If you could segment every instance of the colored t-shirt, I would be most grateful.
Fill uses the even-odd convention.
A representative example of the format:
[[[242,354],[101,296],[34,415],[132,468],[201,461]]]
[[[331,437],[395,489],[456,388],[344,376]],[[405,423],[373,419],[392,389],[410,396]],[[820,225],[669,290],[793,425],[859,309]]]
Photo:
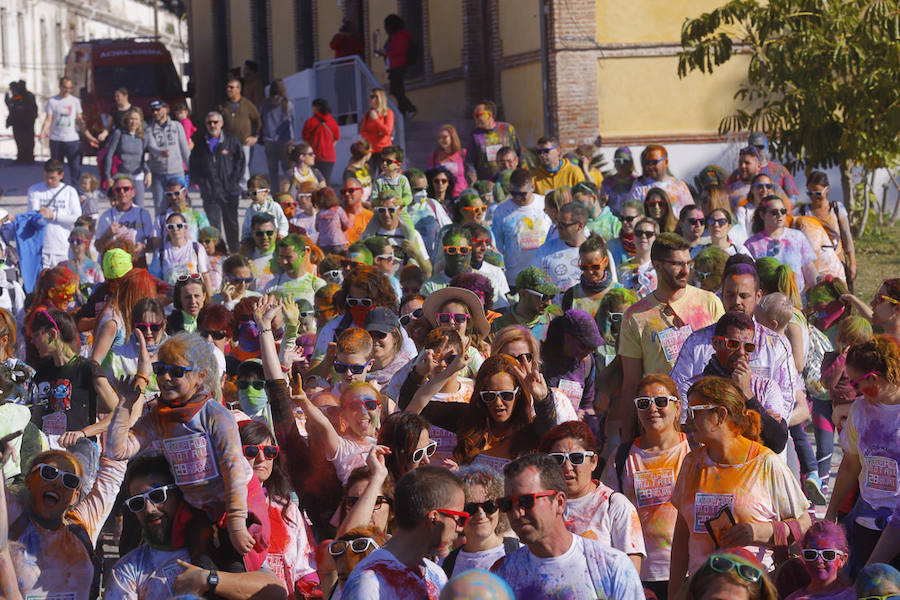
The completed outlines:
[[[601,196],[605,195],[608,196],[607,205],[615,215],[621,214],[622,206],[629,196],[634,183],[637,179],[637,175],[633,174],[624,179],[619,179],[618,175],[604,178],[601,183],[599,191]]]
[[[333,463],[338,477],[344,485],[345,484],[351,472],[356,468],[364,466],[367,454],[375,444],[377,440],[371,437],[365,438],[365,442],[361,444],[340,436],[337,450],[334,455],[328,459]]]
[[[103,598],[111,600],[153,600],[157,598],[167,598],[175,595],[174,585],[175,579],[185,570],[177,563],[179,559],[190,563],[190,555],[187,549],[167,550],[152,547],[145,543],[139,546],[118,560],[113,567]]]
[[[513,590],[516,598],[539,598],[551,600],[605,599],[628,600],[644,600],[645,596],[638,574],[627,555],[601,542],[573,535],[570,548],[560,556],[545,558],[536,557],[526,545],[505,557],[502,563],[493,570],[508,583]]]
[[[110,227],[112,223],[116,223],[128,230],[125,234],[119,234],[136,244],[144,243],[155,235],[152,219],[149,212],[145,209],[135,205],[123,213],[114,207],[107,209],[99,218],[96,229],[95,237],[99,239]]]
[[[586,224],[587,229],[594,235],[598,235],[602,237],[606,240],[611,240],[619,235],[622,223],[608,205],[607,205],[599,215],[588,220]]]
[[[446,574],[438,565],[427,558],[423,558],[417,572],[411,570],[397,559],[388,549],[380,548],[368,555],[353,569],[342,590],[342,598],[358,600],[406,600],[412,598],[419,600],[438,600],[441,590],[447,582]]]
[[[271,266],[272,259],[274,255],[274,244],[271,251],[266,253],[261,254],[255,248],[249,258],[252,275],[255,281],[254,286],[256,291],[264,290],[274,277],[272,273]]]
[[[301,512],[294,501],[290,501],[283,513],[284,504],[270,500],[268,504],[269,521],[271,525],[271,537],[266,558],[266,564],[278,576],[288,589],[293,589],[297,581],[315,571],[315,542],[305,513]]]
[[[717,296],[688,284],[681,297],[668,305],[659,302],[652,293],[628,308],[624,314],[619,340],[621,356],[642,359],[644,374],[658,373],[667,374],[671,371],[682,345],[691,333],[716,322],[724,313],[723,305]]]
[[[473,132],[467,147],[466,164],[466,171],[468,176],[475,175],[475,179],[485,180],[492,179],[500,170],[497,160],[497,155],[502,146],[508,146],[514,150],[517,155],[521,156],[521,151],[516,131],[512,124],[497,121],[493,129],[476,128]]]
[[[412,193],[410,183],[404,174],[398,173],[393,178],[389,178],[384,175],[377,176],[373,181],[372,194],[373,201],[380,198],[384,194],[389,193],[396,196],[400,201],[400,206],[407,206],[412,200]]]
[[[360,212],[350,215],[352,221],[350,228],[346,231],[346,235],[349,242],[351,244],[357,241],[365,230],[369,222],[372,218],[374,214],[370,209],[363,208]]]
[[[772,238],[763,231],[756,233],[743,244],[755,260],[764,257],[773,257],[790,266],[795,275],[798,288],[801,292],[815,284],[815,281],[809,282],[805,281],[803,266],[816,262],[816,255],[808,239],[801,231],[792,229],[784,229],[781,238]]]
[[[566,527],[573,533],[586,538],[598,540],[602,543],[628,554],[646,555],[646,551],[639,518],[634,506],[622,493],[616,493],[603,483],[595,481],[597,488],[592,492],[580,498],[567,498],[565,513]]]
[[[668,195],[670,202],[670,208],[673,214],[677,219],[681,212],[684,207],[695,203],[689,188],[685,182],[676,178],[671,177],[662,181],[657,181],[649,177],[643,177],[636,180],[631,190],[629,199],[635,199],[643,203],[650,189],[655,187],[664,190]]]
[[[668,450],[652,452],[640,448],[640,438],[632,446],[622,470],[622,492],[636,508],[640,522],[646,549],[646,559],[642,562],[641,581],[668,581],[672,540],[678,515],[676,507],[671,503],[671,496],[683,461],[691,449],[686,436],[681,433],[681,442]],[[609,462],[604,480],[614,489],[619,485],[614,460]]]
[[[198,242],[188,242],[180,247],[173,246],[167,239],[162,248],[155,253],[149,271],[154,275],[174,286],[177,282],[178,278],[185,275],[207,273],[209,269],[209,261],[205,248]]]
[[[572,187],[586,179],[581,168],[573,164],[567,159],[561,159],[561,163],[557,170],[553,172],[548,171],[543,165],[536,168],[533,176],[535,192],[543,195],[552,190],[565,186]]]
[[[514,286],[516,276],[525,267],[537,264],[536,258],[538,250],[545,242],[551,225],[550,219],[544,212],[544,197],[534,193],[532,203],[522,207],[509,199],[500,204],[495,211],[491,229],[495,239],[497,251],[503,255],[507,271],[507,279],[510,286]]]
[[[581,272],[579,265],[579,247],[570,246],[560,238],[557,237],[551,240],[549,239],[538,249],[536,258],[540,267],[547,273],[555,285],[563,292],[580,282]]]
[[[96,362],[80,356],[74,356],[71,361],[61,367],[45,366],[36,371],[33,378],[33,393],[32,423],[52,439],[68,431],[76,431],[95,423],[97,418],[97,397],[94,380],[105,376]]]
[[[658,282],[658,277],[651,261],[644,264],[638,264],[636,258],[629,258],[619,265],[617,272],[618,279],[622,286],[635,292],[640,298],[645,297],[652,293],[656,289]]]
[[[198,241],[199,231],[204,228],[210,225],[208,218],[202,209],[189,208],[179,213],[185,218],[188,227],[189,235],[189,239],[193,241]],[[156,238],[165,239],[166,235],[166,220],[170,214],[176,212],[169,209],[164,214],[157,217],[156,224]]]
[[[808,592],[804,589],[799,590],[787,596],[786,600],[856,600],[857,596],[854,587],[849,586],[835,592],[822,594],[813,594]]]
[[[280,273],[270,280],[265,288],[264,293],[272,293],[292,296],[294,299],[304,299],[313,305],[314,301],[315,292],[326,285],[326,281],[309,273],[305,273],[297,278],[293,279],[284,273]]]
[[[318,232],[318,245],[327,247],[330,246],[339,246],[349,244],[346,232],[353,222],[341,206],[330,207],[319,211],[316,216],[315,227]]]
[[[49,135],[51,141],[69,142],[80,141],[76,121],[78,116],[82,114],[82,107],[80,99],[70,94],[63,98],[57,95],[48,99],[45,105],[45,112],[51,116],[51,125]]]
[[[689,572],[694,572],[715,549],[715,545],[705,526],[705,522],[717,514],[722,506],[729,506],[736,523],[781,521],[790,518],[798,518],[807,511],[809,504],[799,484],[784,461],[767,448],[755,442],[750,446],[746,462],[734,465],[720,465],[709,459],[705,445],[693,450],[684,460],[672,494],[672,504],[678,509],[679,517],[685,521],[690,532],[689,543]],[[772,548],[765,546],[749,545],[744,547],[756,556],[769,571],[773,568]]]

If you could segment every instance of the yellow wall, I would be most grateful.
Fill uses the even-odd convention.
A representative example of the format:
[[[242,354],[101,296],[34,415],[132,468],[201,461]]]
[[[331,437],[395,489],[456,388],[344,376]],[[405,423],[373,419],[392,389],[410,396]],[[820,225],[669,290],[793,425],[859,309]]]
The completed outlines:
[[[514,124],[517,130],[521,145],[532,144],[543,134],[544,125],[543,120],[543,109],[541,85],[541,64],[539,62],[503,70],[501,74],[501,85],[505,120]]]
[[[464,118],[468,116],[462,113],[467,109],[464,105],[465,91],[465,83],[460,80],[449,83],[430,86],[407,91],[408,96],[418,109],[419,113],[416,120],[443,120],[455,118]]]
[[[271,70],[272,78],[283,78],[295,72],[296,64],[296,54],[294,50],[295,23],[294,4],[290,2],[271,2],[270,7],[270,21],[272,45],[271,50]]]
[[[499,30],[503,56],[507,56],[540,49],[540,34],[539,5],[538,0],[498,0],[499,22]]]
[[[661,57],[610,58],[598,60],[598,102],[600,134],[604,136],[653,134],[681,134],[716,133],[721,119],[734,111],[738,104],[733,98],[734,93],[746,78],[747,58],[739,55],[718,68],[713,75],[694,73],[683,79],[677,77],[677,57]]]
[[[370,55],[369,66],[378,81],[387,83],[387,75],[383,58],[374,55],[373,36],[373,32],[378,31],[378,50],[383,47],[387,39],[387,35],[384,29],[384,18],[388,15],[397,12],[397,4],[396,0],[369,0],[369,24],[370,30],[366,36],[366,45],[369,49]]]
[[[250,3],[245,0],[229,0],[229,14],[230,34],[229,38],[231,54],[230,59],[230,67],[241,66],[245,60],[254,59]]]
[[[432,57],[434,73],[457,68],[462,65],[462,51],[463,41],[461,0],[432,0],[428,5],[429,18],[430,46],[429,50]]]
[[[330,60],[334,58],[334,52],[329,46],[331,39],[338,31],[342,24],[342,12],[338,2],[332,0],[318,1],[316,5],[317,20],[316,24],[317,40],[317,52],[316,61]]]
[[[616,43],[680,42],[681,28],[686,18],[694,18],[705,12],[709,12],[723,3],[719,0],[698,0],[667,2],[656,0],[631,0],[625,3],[596,0],[597,41],[601,44]]]

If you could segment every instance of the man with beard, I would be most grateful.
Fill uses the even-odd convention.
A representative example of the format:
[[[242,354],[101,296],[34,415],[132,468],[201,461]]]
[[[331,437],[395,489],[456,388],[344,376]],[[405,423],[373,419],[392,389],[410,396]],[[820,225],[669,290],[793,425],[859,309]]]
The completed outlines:
[[[661,233],[651,247],[651,261],[658,276],[657,289],[628,308],[624,315],[621,328],[619,353],[622,359],[623,381],[619,398],[624,404],[622,439],[629,439],[632,434],[634,408],[631,400],[635,395],[637,383],[645,374],[669,374],[676,360],[682,345],[692,332],[716,322],[724,312],[722,302],[713,294],[687,284],[693,262],[690,256],[690,244],[680,235],[673,233]]]
[[[441,260],[444,264],[444,269],[434,275],[424,283],[421,289],[421,295],[426,296],[449,285],[450,279],[461,273],[469,272],[473,269],[471,264],[472,254],[472,240],[468,230],[459,225],[453,225],[446,229],[442,237],[443,254]]]
[[[572,534],[566,527],[565,517],[566,497],[566,483],[557,461],[544,454],[528,454],[504,466],[505,496],[497,501],[500,510],[508,515],[510,525],[524,546],[500,560],[492,570],[511,586],[517,598],[615,598],[619,600],[643,600],[644,594],[637,570],[626,554],[592,539]]]
[[[201,569],[188,563],[190,557],[186,546],[173,547],[173,531],[177,514],[184,510],[182,494],[175,483],[166,458],[161,454],[149,452],[135,458],[129,463],[124,485],[126,493],[125,508],[132,512],[140,525],[143,543],[117,561],[108,580],[104,598],[116,600],[149,600],[185,594],[192,595],[214,594],[218,597],[230,599],[253,598],[285,599],[286,593],[277,576],[266,570],[243,573],[230,573]]]

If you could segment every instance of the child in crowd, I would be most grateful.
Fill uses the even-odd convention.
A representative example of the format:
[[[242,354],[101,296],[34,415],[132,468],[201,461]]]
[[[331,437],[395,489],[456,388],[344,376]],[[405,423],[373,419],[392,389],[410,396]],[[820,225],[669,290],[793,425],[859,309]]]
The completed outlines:
[[[843,529],[840,525],[827,521],[818,521],[809,528],[803,538],[801,553],[805,569],[810,581],[807,585],[789,595],[786,600],[855,600],[857,596],[854,588],[845,584],[839,573],[849,559],[849,546]]]
[[[424,352],[414,367],[418,373],[423,379],[434,378],[434,382],[430,381],[425,383],[417,390],[416,395],[426,397],[432,401],[469,403],[474,387],[474,381],[470,378],[462,376],[463,371],[450,369],[450,365],[458,355],[462,353],[463,342],[456,329],[451,326],[441,326],[431,330],[425,339]],[[443,374],[446,369],[453,373],[447,378],[434,376]],[[438,388],[434,383],[442,382],[442,386]]]
[[[326,253],[342,254],[346,252],[349,242],[346,231],[352,226],[352,221],[341,206],[338,198],[331,188],[325,187],[315,192],[315,204],[319,209],[315,221],[315,227],[317,234],[317,245]]]
[[[850,407],[859,395],[852,385],[845,371],[847,352],[852,346],[866,343],[872,340],[874,335],[871,323],[863,317],[851,316],[841,321],[838,327],[836,350],[825,353],[821,369],[822,383],[828,391],[829,397],[828,401],[814,401],[814,424],[821,413],[840,432],[849,414]]]
[[[381,166],[381,174],[377,176],[373,184],[372,194],[376,199],[387,192],[400,199],[402,208],[412,203],[412,194],[410,182],[401,172],[404,156],[403,148],[396,146],[388,146],[380,152]]]
[[[215,227],[208,226],[201,229],[198,233],[199,242],[207,253],[209,268],[209,278],[211,289],[218,290],[222,288],[222,261],[227,257],[227,247],[219,232]]]
[[[98,177],[90,173],[84,172],[79,179],[79,197],[82,208],[82,215],[91,217],[96,219],[99,215],[99,187],[100,185]]]
[[[192,138],[197,129],[190,119],[190,111],[185,103],[177,103],[173,109],[173,113],[175,120],[181,124],[185,132],[187,138],[189,150],[193,150],[194,144]]]
[[[245,213],[241,235],[242,239],[249,238],[251,230],[251,223],[253,216],[262,213],[270,214],[275,220],[276,227],[279,238],[288,235],[289,223],[280,205],[272,198],[270,181],[264,174],[256,174],[249,179],[247,187],[251,202]]]
[[[313,200],[313,193],[319,189],[317,185],[311,182],[304,182],[299,185],[295,196],[296,204],[294,215],[291,220],[291,224],[295,225],[303,230],[304,233],[315,243],[318,238],[318,232],[315,228],[317,209]]]

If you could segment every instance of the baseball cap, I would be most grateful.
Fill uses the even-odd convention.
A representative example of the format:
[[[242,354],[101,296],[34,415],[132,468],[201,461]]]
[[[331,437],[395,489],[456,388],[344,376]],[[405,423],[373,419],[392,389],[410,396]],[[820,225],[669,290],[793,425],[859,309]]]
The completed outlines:
[[[399,320],[396,314],[391,310],[385,307],[375,307],[370,310],[365,317],[364,328],[367,331],[375,331],[383,333],[389,333],[396,329],[400,328]]]
[[[172,176],[167,178],[165,182],[165,186],[168,187],[176,185],[179,185],[184,188],[188,187],[186,180],[183,176]]]
[[[617,148],[614,153],[614,160],[619,159],[626,159],[633,162],[633,156],[630,148],[626,146],[622,146]]]
[[[113,248],[104,253],[102,264],[102,270],[106,279],[116,279],[128,273],[133,267],[131,254],[120,248]]]
[[[764,133],[760,132],[754,132],[749,135],[748,140],[748,145],[760,147],[764,149],[768,149],[768,141],[767,137]]]
[[[560,290],[552,281],[545,271],[539,267],[531,266],[522,270],[516,277],[516,287],[519,289],[529,289],[544,294],[558,294]]]
[[[155,110],[159,109],[163,107],[168,107],[168,104],[164,100],[160,99],[155,99],[150,102],[149,106],[151,110]]]
[[[588,348],[596,348],[604,344],[604,340],[600,333],[596,322],[592,316],[585,311],[575,309],[571,309],[566,311],[563,315],[556,318],[564,320],[566,327],[566,332],[573,336],[583,345]]]

